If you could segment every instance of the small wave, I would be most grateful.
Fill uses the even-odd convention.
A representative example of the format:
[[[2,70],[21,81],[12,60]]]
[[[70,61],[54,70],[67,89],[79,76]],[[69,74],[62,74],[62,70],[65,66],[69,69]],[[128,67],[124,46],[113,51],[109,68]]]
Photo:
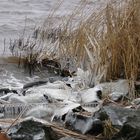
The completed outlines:
[[[30,15],[35,14],[41,11],[24,11],[26,10],[21,11],[17,10],[18,11],[12,11],[6,10],[8,11],[0,11],[0,14],[4,14],[17,15]]]

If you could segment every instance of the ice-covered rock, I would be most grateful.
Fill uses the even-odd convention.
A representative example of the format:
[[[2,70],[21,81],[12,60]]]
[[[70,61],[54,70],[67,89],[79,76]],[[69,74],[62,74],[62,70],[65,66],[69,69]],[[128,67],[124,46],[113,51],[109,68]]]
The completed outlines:
[[[9,102],[12,103],[40,103],[47,102],[47,100],[43,94],[31,94],[24,96],[14,95],[9,98]]]
[[[67,84],[65,82],[61,81],[56,81],[52,83],[48,82],[45,87],[47,88],[54,89],[67,89],[71,87],[67,86]]]
[[[52,118],[52,122],[54,119],[59,119],[60,118],[61,119],[63,115],[66,115],[67,113],[80,106],[80,104],[71,102],[66,102],[68,103],[65,102],[64,106],[60,108],[58,108],[56,109]]]
[[[13,95],[15,94],[13,93],[7,93],[7,94],[0,97],[0,100],[5,100],[5,101],[9,100],[9,98]]]
[[[129,90],[129,84],[127,80],[123,79],[124,80],[119,80],[115,82],[107,82],[96,85],[94,88],[97,88],[102,90],[103,94],[109,94],[115,92],[123,93],[124,95],[128,94]]]
[[[123,97],[127,95],[121,92],[114,92],[109,95],[113,101],[117,101],[121,99]]]
[[[98,94],[98,90],[97,90],[94,88],[89,88],[89,89],[81,91],[81,97],[82,103],[89,103],[97,101],[97,102],[100,101],[100,98]],[[100,97],[102,93],[100,91]]]
[[[11,103],[25,103],[23,104],[28,103],[23,99],[24,97],[25,96],[20,96],[15,94],[15,95],[10,96],[10,97],[8,101]]]
[[[47,85],[41,86],[35,88],[31,88],[26,91],[26,95],[27,93],[26,97],[28,94],[43,95],[41,94],[48,96],[53,99],[58,100],[63,100],[61,101],[66,100],[76,100],[77,96],[77,93],[73,94],[72,89],[67,87],[66,89],[53,88],[54,85],[52,85],[50,83],[49,87],[51,85],[51,89],[50,87],[49,89]],[[57,86],[59,86],[58,84]]]
[[[47,106],[40,105],[38,106],[37,106],[26,112],[28,113],[25,114],[26,118],[28,116],[32,116],[38,118],[43,118],[48,119],[49,117],[49,121],[52,116],[53,116],[54,112],[54,108],[51,108]]]

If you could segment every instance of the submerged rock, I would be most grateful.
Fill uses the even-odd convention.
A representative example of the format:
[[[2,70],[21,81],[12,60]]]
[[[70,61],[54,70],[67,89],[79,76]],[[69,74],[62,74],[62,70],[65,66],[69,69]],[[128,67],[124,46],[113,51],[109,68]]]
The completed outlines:
[[[48,126],[47,126],[44,124],[38,121],[33,119],[34,118],[30,118],[30,119],[25,120],[22,122],[12,127],[9,132],[9,137],[10,135],[11,140],[57,140],[59,139],[54,131]]]

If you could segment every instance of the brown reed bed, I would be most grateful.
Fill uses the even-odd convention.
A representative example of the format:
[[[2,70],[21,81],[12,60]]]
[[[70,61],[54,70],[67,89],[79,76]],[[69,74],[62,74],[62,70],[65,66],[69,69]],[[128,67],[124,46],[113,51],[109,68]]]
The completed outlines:
[[[65,34],[67,38],[59,39],[61,56],[68,58],[68,57],[75,61],[76,67],[80,67],[86,70],[89,70],[91,75],[90,76],[91,84],[96,84],[102,81],[113,80],[124,78],[129,80],[131,89],[134,89],[134,81],[139,80],[140,72],[140,21],[139,23],[140,15],[140,9],[139,11],[140,2],[137,0],[132,1],[122,1],[116,4],[112,3],[108,4],[106,8],[97,13],[91,13],[85,21],[80,21],[75,31],[68,27],[65,28]]]

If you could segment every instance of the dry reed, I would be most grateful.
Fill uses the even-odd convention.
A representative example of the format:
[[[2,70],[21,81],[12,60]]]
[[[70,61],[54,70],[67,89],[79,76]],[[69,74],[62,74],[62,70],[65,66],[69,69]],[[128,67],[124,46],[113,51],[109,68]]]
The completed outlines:
[[[76,67],[80,67],[86,70],[86,69],[90,71],[90,77],[88,77],[91,85],[100,83],[102,81],[110,80],[114,80],[122,78],[128,79],[130,83],[130,93],[134,92],[134,81],[138,80],[140,73],[140,21],[139,23],[140,11],[139,9],[140,3],[138,0],[130,1],[120,1],[120,3],[109,3],[106,7],[96,14],[95,12],[91,13],[85,21],[80,21],[76,29],[72,30],[68,25],[72,25],[69,23],[65,29],[65,34],[64,38],[59,39],[59,50],[61,53],[61,58],[68,58],[75,62]],[[67,21],[70,22],[70,20]]]

